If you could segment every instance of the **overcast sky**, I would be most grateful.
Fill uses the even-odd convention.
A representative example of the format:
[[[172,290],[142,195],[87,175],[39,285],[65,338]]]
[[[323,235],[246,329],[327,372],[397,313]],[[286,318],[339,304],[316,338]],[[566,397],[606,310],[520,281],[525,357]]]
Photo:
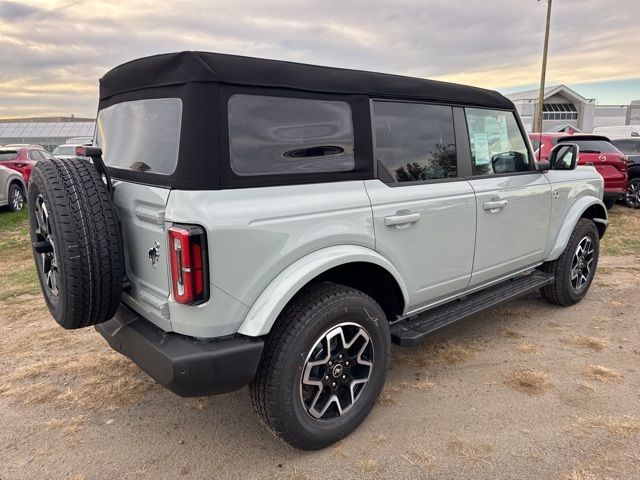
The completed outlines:
[[[58,115],[95,116],[98,78],[111,68],[130,59],[158,53],[185,50],[204,50],[410,75],[458,82],[507,91],[534,88],[539,80],[546,2],[534,0],[421,0],[380,1],[370,0],[197,1],[142,1],[138,0],[88,1],[0,1],[0,117]],[[638,35],[640,0],[554,0],[547,85],[564,83],[601,104],[625,104],[640,97],[640,42]]]

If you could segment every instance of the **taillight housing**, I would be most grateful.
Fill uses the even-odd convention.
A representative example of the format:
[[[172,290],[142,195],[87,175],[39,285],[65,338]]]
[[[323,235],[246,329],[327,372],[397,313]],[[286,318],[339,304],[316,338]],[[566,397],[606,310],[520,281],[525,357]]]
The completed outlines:
[[[168,229],[169,244],[170,268],[173,298],[178,303],[189,305],[196,305],[206,302],[209,297],[209,283],[206,232],[201,226],[175,224]]]

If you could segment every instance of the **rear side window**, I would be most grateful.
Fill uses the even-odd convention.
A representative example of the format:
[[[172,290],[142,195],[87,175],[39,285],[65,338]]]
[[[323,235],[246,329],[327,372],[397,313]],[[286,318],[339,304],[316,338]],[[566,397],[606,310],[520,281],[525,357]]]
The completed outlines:
[[[14,151],[0,151],[0,162],[5,161],[9,161],[16,160],[18,157],[18,152]]]
[[[354,169],[354,138],[351,109],[348,102],[237,94],[228,99],[228,118],[231,167],[235,174],[242,176],[331,172],[346,172]]]
[[[488,175],[531,171],[529,155],[525,141],[512,112],[495,110],[467,108],[465,109],[472,156],[472,175]]]
[[[457,164],[452,107],[427,104],[375,101],[373,105],[375,132],[375,155],[378,167],[378,178],[387,183],[395,183],[452,178],[457,177]]]
[[[182,117],[182,101],[178,98],[164,98],[162,99],[150,99],[118,103],[102,110],[98,113],[96,143],[102,148],[104,161],[107,166],[120,169],[167,175],[172,174],[176,169],[178,158]]]
[[[626,140],[617,140],[611,143],[623,153],[629,155],[635,155],[640,153],[640,141]]]

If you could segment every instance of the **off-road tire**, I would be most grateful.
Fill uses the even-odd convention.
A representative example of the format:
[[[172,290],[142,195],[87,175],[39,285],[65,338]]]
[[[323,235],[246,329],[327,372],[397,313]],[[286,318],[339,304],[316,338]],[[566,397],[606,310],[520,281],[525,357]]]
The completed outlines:
[[[304,450],[316,450],[330,445],[351,433],[366,417],[374,405],[386,379],[390,346],[390,336],[388,322],[382,309],[371,297],[353,288],[333,283],[324,283],[307,287],[290,302],[279,317],[266,339],[264,351],[255,377],[250,386],[252,403],[261,420],[272,432],[291,445]],[[363,327],[370,338],[376,354],[369,381],[358,400],[340,417],[328,420],[319,420],[308,414],[300,399],[300,382],[308,352],[321,334],[346,319]]]
[[[10,211],[15,212],[21,211],[23,209],[26,202],[25,192],[24,192],[22,187],[17,183],[12,183],[9,188],[8,195],[8,207]],[[16,205],[16,202],[14,201],[15,195],[20,195],[23,200]]]
[[[34,257],[41,287],[48,307],[55,320],[65,329],[75,329],[97,324],[112,318],[120,302],[124,271],[124,262],[120,230],[114,205],[101,176],[93,165],[82,159],[57,159],[38,162],[31,175],[28,190],[29,217],[32,243],[45,241],[44,235],[39,235],[37,213],[43,210],[42,205],[46,207],[52,251],[56,262],[57,294],[48,286],[44,271],[44,258],[34,249]]]
[[[565,306],[573,305],[581,300],[586,294],[589,289],[595,275],[597,267],[599,255],[599,234],[594,222],[588,219],[581,218],[577,223],[571,235],[567,246],[559,258],[554,261],[545,263],[541,268],[544,272],[554,275],[555,279],[554,283],[541,289],[541,293],[544,298],[550,302],[558,305]],[[592,269],[592,273],[585,286],[580,292],[575,292],[571,285],[571,277],[572,263],[574,255],[579,243],[587,235],[591,240],[594,252],[594,259]]]

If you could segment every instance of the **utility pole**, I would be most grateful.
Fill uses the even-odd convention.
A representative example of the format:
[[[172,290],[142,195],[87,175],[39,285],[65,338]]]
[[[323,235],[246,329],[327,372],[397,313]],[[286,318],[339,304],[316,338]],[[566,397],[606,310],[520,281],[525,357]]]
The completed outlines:
[[[546,24],[544,42],[540,87],[538,100],[535,114],[534,131],[538,132],[542,132],[543,110],[545,82],[547,59],[550,25],[551,16],[552,0],[546,0],[547,2]]]

